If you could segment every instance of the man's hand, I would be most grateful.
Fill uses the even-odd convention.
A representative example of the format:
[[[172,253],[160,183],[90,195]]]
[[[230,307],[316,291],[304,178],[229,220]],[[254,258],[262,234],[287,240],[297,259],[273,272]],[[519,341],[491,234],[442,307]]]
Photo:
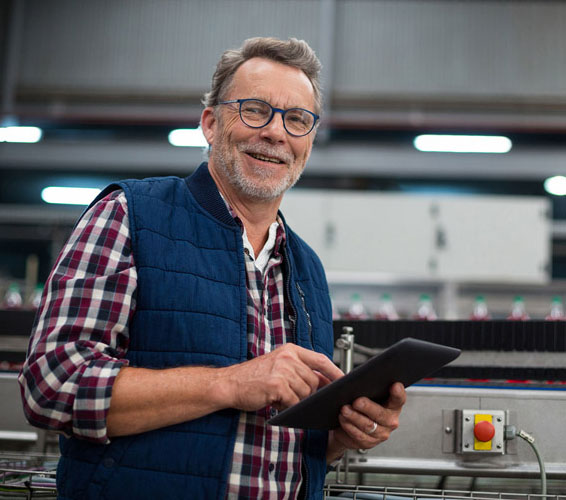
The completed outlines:
[[[316,391],[320,387],[344,375],[342,371],[330,360],[325,355],[308,350],[291,343],[287,343],[266,354],[245,362],[225,368],[226,379],[228,383],[227,388],[231,392],[232,402],[231,407],[247,411],[253,411],[271,405],[278,409],[282,409],[292,406]]]
[[[329,463],[338,458],[348,449],[369,449],[388,439],[392,431],[398,427],[400,414],[406,399],[406,395],[404,387],[401,383],[397,382],[390,387],[390,395],[386,403],[382,406],[364,397],[356,399],[353,404],[343,406],[339,416],[340,428],[330,431],[327,453],[327,462]]]

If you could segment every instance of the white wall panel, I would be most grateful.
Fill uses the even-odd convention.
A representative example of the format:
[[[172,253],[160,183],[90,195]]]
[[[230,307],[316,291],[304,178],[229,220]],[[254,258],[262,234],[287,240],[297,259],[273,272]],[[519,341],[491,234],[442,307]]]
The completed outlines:
[[[485,196],[481,197],[439,198],[435,203],[438,209],[435,218],[435,229],[442,237],[442,243],[437,252],[437,274],[446,279],[457,279],[471,282],[492,281],[514,281],[518,282],[539,281],[544,282],[549,270],[550,258],[551,223],[549,203],[547,199],[536,197],[498,197]]]
[[[403,194],[312,190],[308,192],[292,191],[283,198],[282,209],[288,222],[319,254],[327,271],[362,273],[375,273],[407,279],[436,279],[467,282],[484,282],[546,283],[549,276],[551,230],[549,201],[541,197],[485,196],[448,197],[438,196],[414,196]]]

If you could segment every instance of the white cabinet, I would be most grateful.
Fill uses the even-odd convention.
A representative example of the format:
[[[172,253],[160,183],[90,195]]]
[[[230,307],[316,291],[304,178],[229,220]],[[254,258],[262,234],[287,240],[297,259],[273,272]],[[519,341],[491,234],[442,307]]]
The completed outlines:
[[[549,280],[551,230],[549,201],[541,197],[474,196],[448,197],[343,191],[303,190],[297,189],[286,194],[281,208],[289,224],[317,251],[327,270],[357,273],[373,273],[415,279],[434,279],[473,282],[504,282],[543,283]]]
[[[446,279],[481,282],[489,281],[506,282],[545,282],[550,276],[551,234],[550,207],[546,198],[508,196],[504,197],[487,197],[441,198],[433,202],[436,208],[432,211],[434,228],[437,235],[437,276]]]

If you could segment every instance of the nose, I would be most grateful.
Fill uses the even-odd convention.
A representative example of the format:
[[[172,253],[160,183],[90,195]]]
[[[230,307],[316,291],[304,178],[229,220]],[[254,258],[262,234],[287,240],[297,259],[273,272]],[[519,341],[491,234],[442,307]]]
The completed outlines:
[[[287,133],[284,127],[283,120],[283,115],[279,112],[275,112],[271,120],[267,125],[260,129],[260,137],[273,143],[282,143],[286,142],[287,138]]]

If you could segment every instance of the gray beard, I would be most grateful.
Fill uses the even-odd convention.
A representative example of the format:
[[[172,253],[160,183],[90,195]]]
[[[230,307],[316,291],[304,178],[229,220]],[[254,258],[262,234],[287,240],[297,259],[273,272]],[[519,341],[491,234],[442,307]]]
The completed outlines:
[[[213,148],[211,153],[217,165],[231,185],[248,198],[260,201],[270,201],[279,197],[296,183],[300,177],[301,172],[293,179],[291,168],[276,186],[268,185],[259,182],[255,182],[244,175],[242,167],[237,159],[231,163],[222,147],[217,149]],[[260,179],[269,180],[270,174],[269,170],[265,170],[257,169],[255,172]],[[268,146],[259,149],[255,148],[255,152],[262,153],[267,155],[271,154]],[[248,147],[244,144],[239,144],[237,148],[241,151]]]

